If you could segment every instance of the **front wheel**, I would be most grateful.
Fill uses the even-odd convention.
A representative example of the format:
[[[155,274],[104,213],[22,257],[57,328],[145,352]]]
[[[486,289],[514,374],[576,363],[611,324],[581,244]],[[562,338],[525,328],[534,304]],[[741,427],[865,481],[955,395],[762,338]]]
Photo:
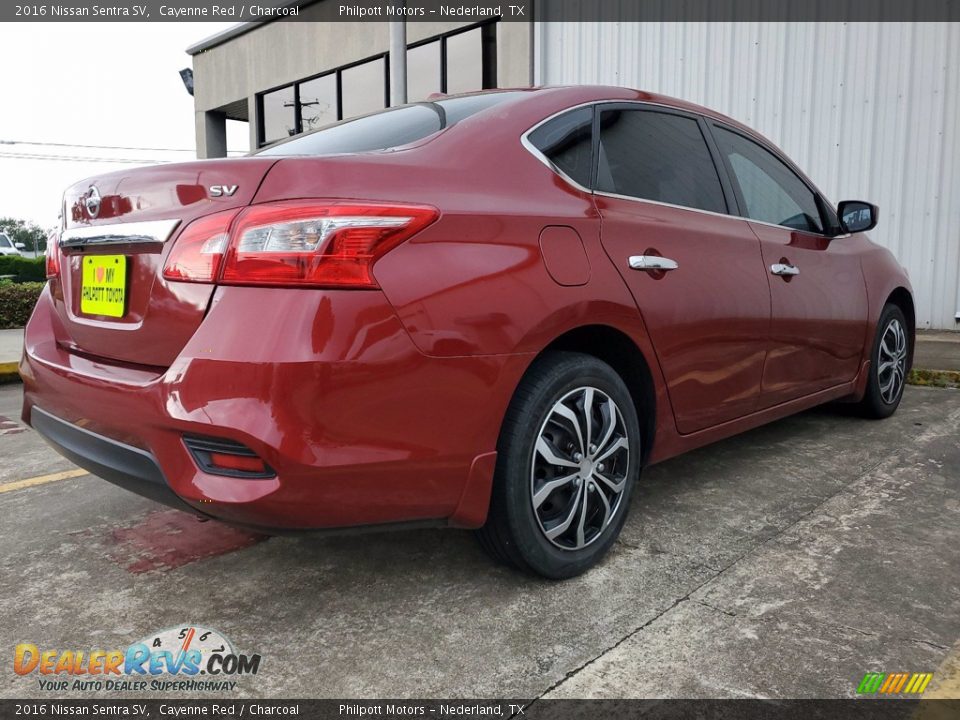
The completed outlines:
[[[552,579],[576,576],[595,564],[610,548],[624,524],[634,481],[639,472],[641,450],[639,423],[632,397],[622,379],[610,366],[591,356],[560,351],[541,357],[526,374],[511,403],[500,436],[496,471],[488,521],[478,533],[481,543],[495,558]]]
[[[871,363],[866,393],[859,405],[862,414],[868,417],[880,419],[888,417],[894,413],[899,405],[903,394],[910,354],[910,339],[907,328],[908,324],[902,311],[897,305],[887,304],[883,309],[872,348]]]

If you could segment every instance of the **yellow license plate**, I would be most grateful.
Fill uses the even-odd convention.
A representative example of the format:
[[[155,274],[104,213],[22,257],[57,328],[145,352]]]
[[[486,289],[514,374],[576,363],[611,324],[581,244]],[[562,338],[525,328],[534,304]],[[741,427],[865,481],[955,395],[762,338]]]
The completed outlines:
[[[126,257],[119,255],[84,256],[82,264],[81,300],[80,309],[82,314],[121,317],[125,314],[127,277],[126,272]]]

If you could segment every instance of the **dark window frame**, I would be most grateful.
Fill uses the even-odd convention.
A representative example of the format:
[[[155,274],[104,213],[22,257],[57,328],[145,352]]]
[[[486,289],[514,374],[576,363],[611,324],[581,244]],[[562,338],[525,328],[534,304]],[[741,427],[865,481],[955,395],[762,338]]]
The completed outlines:
[[[332,69],[291,82],[286,83],[264,90],[256,95],[257,127],[257,145],[259,149],[278,140],[266,141],[263,110],[263,97],[273,92],[290,87],[294,88],[294,114],[295,132],[291,137],[302,134],[303,130],[300,109],[300,85],[335,74],[336,81],[336,121],[343,120],[343,90],[342,73],[355,67],[381,59],[384,61],[384,108],[390,107],[390,71],[389,52],[382,52]]]
[[[481,43],[482,87],[477,90],[493,89],[497,87],[496,37],[497,25],[500,21],[500,17],[492,18],[444,33],[426,38],[407,45],[407,50],[412,49],[438,41],[440,42],[440,92],[446,94],[448,85],[447,70],[447,42],[449,38],[479,29],[481,33]]]
[[[294,137],[303,133],[300,106],[300,85],[324,77],[336,75],[336,121],[343,121],[343,88],[342,73],[357,66],[380,59],[384,60],[384,108],[391,108],[390,87],[390,65],[389,52],[382,52],[326,71],[269,88],[256,94],[257,136],[257,150],[279,140],[265,141],[264,96],[276,91],[292,87],[294,91]],[[441,93],[447,93],[447,57],[446,44],[448,38],[479,29],[481,34],[481,51],[482,87],[478,90],[493,89],[497,88],[497,25],[501,18],[495,17],[406,45],[407,50],[440,41],[440,55]]]

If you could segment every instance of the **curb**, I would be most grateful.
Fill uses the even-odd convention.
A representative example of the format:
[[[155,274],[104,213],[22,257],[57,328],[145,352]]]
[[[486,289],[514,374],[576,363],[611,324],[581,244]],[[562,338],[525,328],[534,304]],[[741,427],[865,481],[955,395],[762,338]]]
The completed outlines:
[[[15,361],[13,362],[0,362],[0,384],[19,382],[21,381],[18,371],[19,362]]]

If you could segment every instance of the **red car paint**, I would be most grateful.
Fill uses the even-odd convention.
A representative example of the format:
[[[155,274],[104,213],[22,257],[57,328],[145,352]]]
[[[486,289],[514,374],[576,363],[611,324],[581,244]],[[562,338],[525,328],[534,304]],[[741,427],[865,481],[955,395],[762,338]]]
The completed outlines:
[[[24,421],[34,406],[93,432],[153,453],[171,489],[197,512],[229,522],[263,528],[322,528],[420,521],[478,528],[486,518],[501,420],[526,368],[546,348],[562,346],[589,352],[598,337],[627,349],[645,388],[646,465],[830,400],[863,396],[870,345],[882,306],[893,293],[910,297],[910,284],[893,257],[861,234],[834,239],[679,207],[596,195],[568,183],[521,145],[522,133],[565,108],[606,100],[652,103],[715,118],[755,138],[757,134],[713,112],[681,101],[621,88],[573,87],[530,91],[399,150],[333,156],[215,160],[114,173],[75,185],[65,193],[65,229],[170,218],[181,220],[173,238],[146,251],[110,247],[132,258],[127,314],[119,320],[79,314],[80,253],[64,252],[60,277],[49,282],[28,325],[21,371],[25,386]],[[166,280],[160,272],[180,234],[191,221],[228,209],[273,202],[316,198],[396,203],[437,208],[440,218],[374,262],[376,288],[243,287]],[[183,442],[183,435],[211,436],[242,442],[277,473],[272,478],[240,479],[203,472]],[[677,258],[683,270],[668,274],[630,272],[625,260],[636,253]],[[803,265],[804,275],[787,279],[771,276],[764,267],[783,260]],[[103,197],[102,213],[92,219],[83,204],[92,183]],[[238,185],[231,196],[211,197],[208,187]]]

